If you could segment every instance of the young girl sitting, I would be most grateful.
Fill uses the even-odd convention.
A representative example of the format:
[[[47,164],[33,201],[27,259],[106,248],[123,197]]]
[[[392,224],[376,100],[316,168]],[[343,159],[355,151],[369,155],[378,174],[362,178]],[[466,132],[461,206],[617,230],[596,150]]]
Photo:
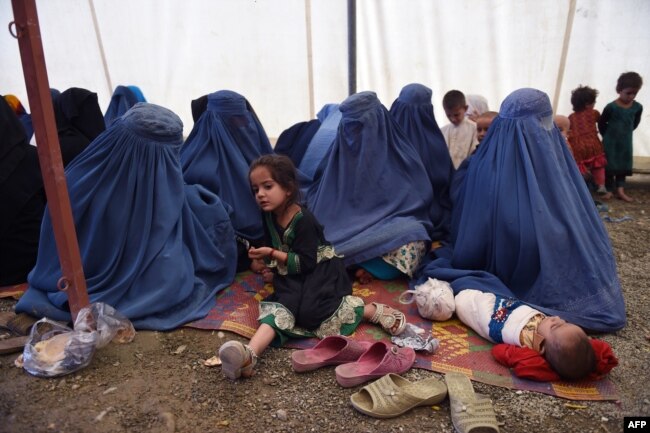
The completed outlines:
[[[226,342],[219,350],[223,374],[230,379],[251,376],[258,357],[272,342],[275,347],[281,345],[291,337],[314,337],[323,338],[330,335],[351,335],[363,318],[379,325],[393,336],[401,333],[407,325],[404,313],[382,304],[374,303],[365,305],[363,300],[352,295],[352,285],[343,262],[323,236],[323,228],[309,210],[299,204],[299,193],[295,168],[291,160],[283,155],[264,155],[253,162],[250,168],[249,177],[254,196],[263,213],[266,246],[249,249],[249,256],[254,262],[254,270],[261,272],[266,267],[274,269],[272,278],[274,293],[260,303],[260,325],[247,346],[235,340]]]
[[[603,142],[607,158],[606,179],[608,185],[611,189],[616,188],[616,197],[630,203],[633,199],[626,195],[624,191],[626,176],[632,175],[633,155],[633,132],[640,122],[643,109],[642,105],[634,100],[643,83],[641,76],[635,72],[627,72],[620,75],[617,82],[616,91],[619,96],[616,100],[607,104],[598,123],[599,130],[603,138]]]
[[[597,124],[601,114],[594,107],[598,91],[587,86],[580,86],[571,92],[571,101],[574,112],[569,116],[570,128],[568,139],[574,158],[582,175],[591,174],[593,181],[597,187],[597,194],[603,199],[608,199],[612,197],[605,187],[605,167],[607,163],[603,146],[598,136]]]

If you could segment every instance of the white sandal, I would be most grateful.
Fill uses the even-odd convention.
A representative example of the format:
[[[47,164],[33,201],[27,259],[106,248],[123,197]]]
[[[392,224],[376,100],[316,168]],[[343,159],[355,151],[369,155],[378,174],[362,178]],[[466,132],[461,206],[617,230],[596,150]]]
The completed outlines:
[[[390,313],[385,313],[383,308],[391,308],[384,304],[373,302],[371,303],[377,308],[370,321],[371,323],[380,325],[384,330],[392,335],[398,335],[402,333],[406,327],[407,322],[404,313],[392,307]]]

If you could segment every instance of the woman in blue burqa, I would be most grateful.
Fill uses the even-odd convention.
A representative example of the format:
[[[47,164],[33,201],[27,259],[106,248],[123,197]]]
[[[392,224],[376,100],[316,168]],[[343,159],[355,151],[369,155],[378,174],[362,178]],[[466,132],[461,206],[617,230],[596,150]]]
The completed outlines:
[[[423,163],[433,189],[434,196],[431,212],[434,216],[432,220],[438,223],[433,230],[434,240],[446,239],[449,233],[449,228],[452,206],[449,191],[450,186],[455,170],[444,138],[435,118],[432,102],[432,90],[421,84],[413,83],[405,86],[390,108],[390,113],[401,127],[410,141],[415,147]]]
[[[106,127],[110,126],[114,120],[120,117],[128,111],[132,107],[139,102],[147,102],[141,90],[136,86],[126,86],[118,85],[113,92],[109,105],[104,115],[104,119]]]
[[[179,158],[182,141],[182,123],[179,117],[168,109],[152,104],[138,103],[99,137],[67,167],[66,176],[72,210],[90,301],[107,303],[126,315],[138,329],[168,330],[205,316],[215,303],[215,294],[233,281],[235,270],[235,236],[226,210],[218,197],[199,185],[184,185]],[[66,294],[57,290],[57,282],[62,275],[56,248],[49,211],[45,209],[37,261],[28,278],[29,288],[17,304],[16,311],[68,321],[70,317]]]
[[[251,190],[248,174],[250,163],[263,154],[273,153],[263,128],[249,110],[246,98],[232,91],[224,90],[208,94],[206,108],[201,114],[181,150],[181,161],[184,179],[190,184],[200,184],[217,195],[232,209],[231,216],[236,235],[241,241],[238,246],[238,271],[247,270],[251,263],[248,254],[248,245],[258,245],[263,239],[262,217]]]
[[[548,95],[538,90],[526,88],[515,91],[503,101],[499,113],[478,150],[457,174],[461,181],[455,198],[452,219],[452,247],[436,251],[438,258],[424,266],[418,281],[431,277],[450,281],[455,293],[467,287],[518,299],[550,315],[555,315],[589,330],[606,332],[621,329],[625,324],[625,306],[610,242],[586,185],[559,130],[554,126],[552,109]]]
[[[339,107],[342,117],[335,140],[318,169],[317,180],[309,189],[307,195],[307,206],[324,226],[326,237],[344,257],[345,265],[359,265],[377,279],[392,279],[403,274],[411,275],[428,249],[433,225],[429,213],[433,196],[432,188],[423,164],[418,154],[374,92],[361,92],[347,98]]]

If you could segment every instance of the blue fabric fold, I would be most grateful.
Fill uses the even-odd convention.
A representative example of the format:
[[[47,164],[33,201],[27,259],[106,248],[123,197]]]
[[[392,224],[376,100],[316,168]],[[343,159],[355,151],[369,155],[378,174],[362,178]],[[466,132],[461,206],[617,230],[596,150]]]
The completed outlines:
[[[463,178],[457,189],[452,217],[452,246],[437,252],[437,258],[426,263],[421,269],[419,283],[429,277],[449,280],[455,292],[469,287],[520,300],[551,315],[557,315],[570,322],[591,330],[607,332],[621,329],[625,324],[625,307],[612,250],[607,233],[569,150],[552,120],[552,109],[547,94],[535,89],[520,89],[508,96],[501,105],[500,114],[494,121],[476,153],[459,172]]]
[[[189,184],[200,184],[218,196],[233,209],[232,216],[232,224],[237,235],[249,240],[255,240],[263,238],[263,228],[261,214],[250,187],[248,175],[250,162],[247,158],[260,157],[262,148],[258,139],[257,144],[250,140],[243,140],[244,135],[240,134],[236,139],[227,123],[243,119],[253,122],[247,112],[245,100],[242,96],[235,98],[230,91],[220,91],[208,95],[207,107],[196,123],[181,150],[181,164],[185,181]],[[249,127],[242,125],[242,130],[250,132]],[[248,149],[248,157],[242,152],[242,148]]]
[[[390,113],[400,126],[417,151],[427,172],[434,194],[431,211],[431,219],[435,226],[432,233],[433,240],[443,240],[448,238],[452,206],[449,190],[454,173],[454,167],[444,138],[436,121],[431,100],[433,92],[428,87],[417,83],[412,83],[404,87],[390,109]]]
[[[215,294],[230,284],[234,277],[236,265],[236,247],[234,233],[225,208],[219,198],[204,188],[184,185],[179,159],[179,151],[182,144],[182,122],[173,112],[153,104],[138,103],[88,146],[66,169],[66,178],[90,302],[105,302],[124,314],[139,329],[169,330],[205,316],[215,303]],[[29,287],[16,306],[16,311],[46,316],[56,320],[70,320],[67,294],[57,290],[57,282],[62,275],[49,210],[46,210],[42,225],[37,262],[28,277]]]
[[[373,92],[361,92],[347,98],[339,107],[342,117],[335,140],[319,168],[322,172],[307,191],[307,205],[323,225],[326,237],[344,257],[346,265],[357,264],[382,255],[410,242],[420,240],[429,241],[432,224],[429,218],[429,210],[433,196],[431,185],[419,155]]]
[[[326,104],[321,110],[318,115],[321,125],[312,138],[309,143],[300,164],[297,168],[301,172],[308,178],[313,180],[319,166],[335,140],[339,124],[342,118],[342,114],[339,109],[339,104]]]

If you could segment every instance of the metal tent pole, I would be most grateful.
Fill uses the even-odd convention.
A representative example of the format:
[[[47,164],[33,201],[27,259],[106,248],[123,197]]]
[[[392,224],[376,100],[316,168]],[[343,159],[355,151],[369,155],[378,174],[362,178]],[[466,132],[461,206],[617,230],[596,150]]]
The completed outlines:
[[[35,0],[12,0],[14,22],[9,24],[10,32],[14,24],[14,35],[18,40],[25,81],[34,128],[40,165],[57,247],[63,275],[58,282],[58,288],[67,293],[70,310],[74,321],[79,310],[89,304],[87,291],[65,178],[47,74]]]
[[[347,5],[348,40],[348,80],[349,88],[348,93],[351,95],[357,92],[357,83],[356,79],[357,71],[356,44],[356,0],[348,0]]]

